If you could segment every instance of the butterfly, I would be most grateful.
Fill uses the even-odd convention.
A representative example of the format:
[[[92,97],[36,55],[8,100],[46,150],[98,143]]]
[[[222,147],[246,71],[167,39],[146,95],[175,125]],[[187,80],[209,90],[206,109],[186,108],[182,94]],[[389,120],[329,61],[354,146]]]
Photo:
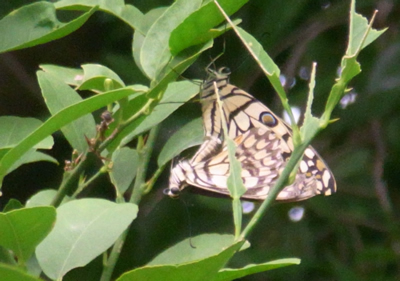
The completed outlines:
[[[223,194],[230,195],[226,183],[230,168],[227,149],[224,140],[222,125],[222,120],[226,120],[229,137],[234,140],[236,147],[236,158],[241,162],[242,170],[241,176],[247,191],[241,198],[247,199],[264,200],[281,173],[293,150],[292,133],[290,126],[274,114],[271,110],[248,93],[229,83],[230,69],[223,67],[216,71],[210,69],[208,77],[202,85],[201,94],[203,123],[205,134],[205,140],[193,157],[189,160],[180,161],[171,171],[169,186],[165,193],[172,197],[176,197],[185,186],[190,185],[206,190]],[[319,194],[330,195],[336,191],[336,184],[333,174],[315,150],[310,145],[305,151],[293,183],[283,189],[278,195],[276,199],[282,201],[301,201]],[[215,88],[218,88],[218,92],[222,105],[222,112],[225,118],[220,115]]]

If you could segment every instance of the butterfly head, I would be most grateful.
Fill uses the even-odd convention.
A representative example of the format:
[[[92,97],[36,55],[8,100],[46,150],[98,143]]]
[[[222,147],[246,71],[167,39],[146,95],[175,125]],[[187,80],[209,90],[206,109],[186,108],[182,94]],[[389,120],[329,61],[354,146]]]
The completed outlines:
[[[227,67],[222,67],[217,70],[210,68],[207,69],[208,75],[206,79],[204,81],[201,88],[201,97],[202,99],[206,99],[209,97],[215,98],[215,86],[214,84],[215,82],[218,89],[222,89],[224,87],[229,84],[229,77],[231,73],[231,70]]]
[[[170,188],[165,188],[163,191],[164,195],[168,195],[170,197],[174,199],[178,198],[180,194],[180,189],[177,187],[168,187]]]
[[[230,68],[226,67],[221,67],[217,70],[211,68],[207,68],[207,70],[208,76],[206,80],[207,82],[217,80],[217,81],[223,79],[228,79],[231,73],[231,72]]]
[[[168,196],[172,198],[178,198],[182,189],[186,186],[185,180],[186,178],[186,169],[188,165],[190,167],[187,161],[183,161],[176,164],[171,170],[169,181],[169,187],[165,189],[164,189],[163,193]]]

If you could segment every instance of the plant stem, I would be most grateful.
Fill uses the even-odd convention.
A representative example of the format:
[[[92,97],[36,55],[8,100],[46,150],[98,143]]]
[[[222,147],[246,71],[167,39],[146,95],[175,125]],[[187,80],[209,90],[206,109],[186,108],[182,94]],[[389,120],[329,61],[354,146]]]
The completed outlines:
[[[101,175],[105,173],[105,172],[102,167],[101,169],[98,170],[90,179],[79,185],[77,189],[71,197],[72,198],[76,198],[79,194],[81,192],[88,186],[96,179]]]
[[[139,165],[137,169],[137,174],[131,197],[129,202],[137,205],[140,201],[145,187],[145,181],[148,165],[154,146],[156,137],[158,133],[159,126],[154,126],[150,131],[149,136],[146,143],[143,147],[138,147],[139,159]],[[103,270],[100,281],[107,281],[111,280],[112,274],[113,272],[126,238],[129,231],[129,226],[120,236],[114,244],[111,251],[110,255],[107,261],[104,265]]]
[[[98,151],[100,152],[104,150],[114,139],[114,136],[119,132],[123,130],[126,126],[130,125],[130,123],[144,113],[149,110],[150,107],[154,100],[153,99],[149,99],[145,105],[137,112],[133,115],[127,120],[122,122],[117,126],[109,137],[99,146]]]
[[[75,181],[78,180],[79,177],[84,170],[87,161],[88,153],[85,153],[82,158],[78,165],[71,171],[69,171],[65,172],[61,185],[51,203],[52,206],[57,207],[61,204],[62,201],[65,196],[74,186]]]
[[[143,191],[143,194],[146,194],[151,191],[152,188],[155,183],[165,168],[166,165],[164,164],[156,170],[156,171],[153,175],[151,179],[142,187]]]

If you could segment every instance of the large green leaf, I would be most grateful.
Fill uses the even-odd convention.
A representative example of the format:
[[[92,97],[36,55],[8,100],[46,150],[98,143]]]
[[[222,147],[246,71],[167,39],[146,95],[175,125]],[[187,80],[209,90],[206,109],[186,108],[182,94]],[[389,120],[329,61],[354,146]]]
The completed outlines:
[[[57,160],[53,157],[44,153],[41,152],[34,149],[29,149],[27,152],[16,161],[13,164],[9,170],[9,173],[20,167],[21,165],[41,161],[45,161],[50,162],[55,164],[59,164]],[[2,151],[0,149],[0,153],[1,155],[4,151],[4,155],[10,150]]]
[[[165,12],[168,7],[159,7],[151,10],[143,16],[142,23],[142,28],[141,32],[134,32],[134,35],[132,45],[132,51],[134,60],[136,64],[140,69],[143,73],[145,73],[141,64],[141,49],[143,45],[147,33],[150,28],[159,17]]]
[[[61,23],[56,17],[56,12],[53,4],[43,1],[24,6],[21,8],[14,11],[5,17],[0,22],[0,53],[29,47],[41,44],[55,40],[65,36],[71,33],[81,27],[96,10],[97,8],[95,7],[86,13],[68,23]]]
[[[93,7],[99,6],[100,10],[110,13],[119,18],[132,27],[132,28],[142,32],[142,28],[143,14],[134,6],[129,4],[125,5],[124,0],[61,0],[54,4],[57,9],[87,10]]]
[[[13,116],[4,116],[0,118],[0,159],[6,154],[14,147],[26,137],[36,129],[42,125],[42,122],[36,119],[32,118],[24,118]],[[49,136],[43,140],[35,145],[24,155],[17,160],[9,170],[10,173],[12,171],[24,164],[29,163],[40,161],[47,161],[55,163],[58,163],[57,160],[50,156],[36,150],[37,149],[51,149],[53,145],[53,138]]]
[[[112,155],[112,160],[113,164],[111,169],[109,173],[111,181],[115,187],[117,192],[121,195],[129,188],[132,182],[136,175],[139,157],[137,151],[128,147],[124,147],[115,150]]]
[[[14,165],[14,163],[34,146],[48,136],[74,120],[102,107],[106,106],[108,104],[121,99],[130,95],[143,93],[143,86],[132,86],[129,87],[105,93],[89,98],[65,108],[50,118],[16,146],[8,151],[0,160],[0,183],[2,183],[4,176],[8,173],[10,168]]]
[[[202,118],[198,118],[189,122],[183,126],[175,133],[170,137],[164,146],[158,157],[157,163],[159,167],[163,166],[165,164],[184,150],[191,147],[201,144],[204,140],[204,130],[202,126]]]
[[[192,243],[196,248],[191,247],[189,238],[183,241],[163,253],[157,258],[151,262],[151,264],[126,273],[116,280],[118,281],[139,280],[156,281],[160,280],[167,281],[185,281],[189,280],[194,281],[212,280],[218,273],[218,272],[242,245],[244,241],[233,243],[233,237],[229,235],[206,234],[191,238]]]
[[[167,89],[162,98],[158,104],[153,110],[149,116],[146,116],[141,123],[139,118],[131,125],[134,129],[123,139],[121,144],[124,145],[128,143],[134,137],[148,130],[154,126],[158,124],[164,120],[178,108],[182,105],[187,101],[192,98],[199,92],[199,86],[190,81],[180,81],[178,82],[174,82],[169,84]]]
[[[7,213],[0,213],[0,245],[8,249],[12,250],[17,257],[20,264],[24,264],[33,253],[35,251],[35,247],[43,240],[50,231],[56,218],[56,213],[54,207],[37,207],[14,210]]]
[[[83,69],[65,67],[56,65],[46,64],[41,64],[39,67],[45,72],[53,75],[56,76],[67,84],[75,86],[79,86],[84,76]]]
[[[224,20],[224,16],[222,15],[213,1],[209,1],[209,2],[193,13],[188,17],[178,26],[172,31],[169,41],[169,46],[173,55],[177,55],[181,51],[189,47],[206,42],[222,34],[224,31],[229,29],[222,27],[218,30],[214,28]],[[220,0],[218,2],[229,16],[241,8],[249,0],[238,0],[234,1],[228,0]]]
[[[151,80],[155,79],[162,68],[167,64],[171,57],[168,43],[170,34],[183,20],[200,6],[202,1],[198,0],[186,1],[188,0],[177,0],[158,18],[148,31],[144,40],[141,50],[140,59],[140,63],[145,73]]]
[[[24,272],[19,268],[0,263],[0,274],[2,281],[40,281],[43,279],[36,278]]]
[[[213,46],[213,41],[210,41],[202,45],[198,45],[188,49],[186,49],[177,56],[172,58],[168,64],[164,68],[158,76],[156,81],[153,81],[151,89],[148,94],[148,97],[156,99],[160,97],[164,92],[170,82],[174,81],[198,58],[201,53]]]
[[[28,207],[46,206],[51,205],[52,202],[54,198],[57,194],[57,190],[51,189],[45,189],[47,190],[42,190],[35,194],[30,198],[27,201],[25,205]],[[70,196],[65,196],[61,204],[60,205],[64,204],[70,200]]]
[[[231,246],[234,241],[234,236],[227,234],[203,234],[195,237],[189,238],[184,240],[169,248],[160,254],[147,264],[150,265],[177,264],[190,262],[206,258],[210,256],[218,254],[221,250],[230,246]]]
[[[85,64],[81,66],[84,71],[84,76],[82,82],[79,87],[80,90],[95,90],[103,92],[120,88],[125,87],[125,85],[121,78],[112,70],[102,65],[96,64]],[[105,89],[105,80],[108,79],[112,81],[113,85],[112,89]]]
[[[82,99],[79,94],[57,77],[51,74],[42,71],[38,71],[37,74],[43,97],[50,112],[53,116],[65,108],[82,101]],[[96,133],[96,124],[92,115],[91,114],[87,114],[62,127],[61,130],[72,147],[81,153],[87,150],[88,145],[85,136],[90,139],[95,137]]]
[[[33,118],[25,117],[25,118],[13,116],[0,116],[0,149],[9,149],[15,146],[35,130],[42,125],[41,121]],[[38,143],[33,146],[33,148],[47,149],[51,149],[54,143],[52,136],[48,136]]]
[[[111,246],[119,236],[129,225],[136,216],[138,209],[136,205],[130,203],[118,204],[102,199],[83,199],[68,202],[62,205],[57,209],[57,221],[52,231],[40,244],[36,250],[36,254],[38,261],[46,275],[53,279],[59,279],[72,269],[78,267],[84,266]]]

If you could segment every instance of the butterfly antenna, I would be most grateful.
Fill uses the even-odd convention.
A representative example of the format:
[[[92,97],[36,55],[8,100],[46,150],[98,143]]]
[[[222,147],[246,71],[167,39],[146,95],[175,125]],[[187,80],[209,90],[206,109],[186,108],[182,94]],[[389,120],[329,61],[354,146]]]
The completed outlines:
[[[195,249],[196,247],[193,245],[192,240],[192,229],[191,218],[188,206],[188,205],[182,198],[182,201],[185,207],[188,221],[189,227],[189,243],[191,248]]]
[[[216,69],[215,62],[223,55],[224,55],[226,48],[226,41],[224,37],[223,39],[223,49],[221,53],[220,53],[215,57],[214,58],[210,57],[211,62],[207,65],[206,70],[207,73],[210,68],[212,64],[213,66],[213,68]],[[225,30],[226,28],[226,23],[225,25]]]

